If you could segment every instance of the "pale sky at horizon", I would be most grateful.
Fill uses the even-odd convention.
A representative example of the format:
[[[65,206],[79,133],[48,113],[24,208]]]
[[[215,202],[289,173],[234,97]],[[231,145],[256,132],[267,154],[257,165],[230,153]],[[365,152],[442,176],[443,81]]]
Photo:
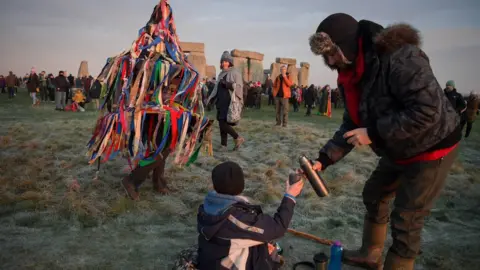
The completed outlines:
[[[208,64],[217,66],[223,51],[235,49],[256,51],[265,54],[264,68],[268,69],[276,57],[296,58],[298,63],[307,61],[311,64],[310,83],[336,85],[336,74],[325,67],[322,58],[312,55],[308,43],[308,38],[316,29],[321,20],[332,13],[341,12],[350,14],[358,20],[369,19],[385,26],[398,22],[406,22],[419,29],[423,38],[423,48],[429,57],[436,76],[443,88],[447,80],[454,79],[459,91],[466,93],[472,90],[480,92],[479,78],[480,74],[480,0],[418,0],[390,1],[372,0],[368,1],[348,0],[327,1],[313,0],[256,0],[233,1],[227,0],[170,0],[173,9],[180,41],[204,42]],[[85,0],[81,1],[63,0],[0,0],[0,74],[7,75],[9,69],[22,76],[34,65],[38,72],[42,70],[56,74],[61,69],[76,76],[81,60],[88,60],[90,73],[95,77],[103,66],[107,57],[114,55],[131,45],[139,29],[144,26],[158,0],[127,1],[123,0]]]

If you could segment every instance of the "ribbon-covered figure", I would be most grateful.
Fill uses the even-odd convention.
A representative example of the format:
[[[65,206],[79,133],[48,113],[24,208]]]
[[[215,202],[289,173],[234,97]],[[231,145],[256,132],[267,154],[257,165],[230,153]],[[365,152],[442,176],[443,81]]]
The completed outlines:
[[[169,155],[173,155],[175,164],[188,166],[196,160],[203,144],[211,149],[211,127],[213,121],[205,117],[199,85],[200,80],[198,72],[188,61],[179,44],[172,9],[167,0],[161,0],[154,10],[146,26],[140,29],[138,37],[133,43],[130,49],[108,59],[97,80],[102,83],[102,95],[104,99],[93,135],[88,143],[90,164],[97,162],[105,162],[119,155],[127,159],[133,172],[121,181],[127,193],[132,199],[139,199],[138,188],[145,180],[151,170],[153,170],[153,185],[155,190],[161,193],[169,192],[164,176],[165,161]]]

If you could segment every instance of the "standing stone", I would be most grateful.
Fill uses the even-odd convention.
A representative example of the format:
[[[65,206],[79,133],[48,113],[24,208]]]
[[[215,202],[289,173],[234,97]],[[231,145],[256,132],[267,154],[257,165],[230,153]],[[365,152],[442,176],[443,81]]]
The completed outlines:
[[[231,51],[231,55],[234,57],[248,58],[251,59],[256,60],[263,61],[264,57],[264,55],[260,53],[256,52],[248,51],[243,51],[236,49],[235,49]]]
[[[253,81],[255,82],[259,81],[262,82],[264,75],[263,62],[259,60],[250,59],[250,63],[249,68],[250,66],[249,73],[249,81]]]
[[[272,63],[271,65],[270,72],[272,81],[274,81],[280,74],[280,69],[282,65],[283,67],[283,64],[276,63]]]
[[[89,76],[88,67],[88,62],[86,61],[81,61],[80,67],[79,68],[77,77],[81,78],[84,77]]]
[[[205,46],[204,43],[190,42],[180,42],[180,46],[183,52],[187,53],[192,52],[204,53]]]
[[[289,72],[289,77],[294,85],[298,85],[298,74],[297,69],[295,65],[288,65],[287,70],[288,74]]]
[[[276,60],[277,63],[288,65],[296,65],[296,59],[288,58],[281,58],[277,57]]]
[[[207,79],[211,79],[215,77],[216,79],[216,67],[214,65],[210,65],[206,67],[206,73]]]
[[[310,64],[305,62],[301,62],[300,65],[301,67],[298,76],[299,84],[301,85],[308,86],[309,80],[309,72]]]
[[[233,57],[233,62],[234,66],[242,75],[243,80],[244,82],[248,80],[248,60],[247,58],[239,57]]]
[[[201,79],[205,77],[206,73],[206,59],[204,54],[202,53],[195,52],[191,52],[187,57],[188,62],[193,65],[194,68],[199,72],[200,78]]]

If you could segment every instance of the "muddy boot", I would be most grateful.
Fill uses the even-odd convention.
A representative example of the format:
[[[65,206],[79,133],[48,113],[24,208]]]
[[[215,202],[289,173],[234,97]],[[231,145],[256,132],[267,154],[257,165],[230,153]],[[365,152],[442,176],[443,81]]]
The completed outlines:
[[[122,185],[128,196],[133,200],[137,200],[139,199],[139,195],[136,189],[134,184],[130,182],[130,176],[125,176],[122,181]]]
[[[233,150],[234,150],[234,151],[239,149],[239,148],[245,141],[246,140],[242,137],[237,137],[239,138],[235,139],[235,146]]]
[[[386,258],[385,263],[383,267],[383,270],[412,270],[414,269],[414,265],[415,259],[405,258],[401,257],[390,251],[389,251]]]
[[[380,224],[374,223],[365,218],[364,223],[363,235],[362,242],[362,247],[358,250],[346,250],[344,251],[342,260],[344,264],[360,267],[367,269],[381,269],[382,263],[382,254],[384,246],[384,243],[386,239],[387,227],[388,224]]]

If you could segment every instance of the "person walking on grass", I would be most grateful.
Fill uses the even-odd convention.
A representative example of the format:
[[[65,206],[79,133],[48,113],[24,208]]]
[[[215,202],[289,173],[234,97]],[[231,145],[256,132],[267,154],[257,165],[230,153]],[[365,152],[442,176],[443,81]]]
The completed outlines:
[[[17,78],[13,73],[11,70],[5,81],[8,92],[8,98],[11,99],[15,96],[15,91],[18,79]]]
[[[55,110],[62,111],[66,110],[65,109],[66,103],[66,97],[67,93],[69,90],[70,86],[69,82],[65,76],[63,71],[60,71],[58,76],[54,79],[54,84],[56,89],[55,96],[56,106]]]
[[[238,150],[241,145],[245,142],[245,139],[238,134],[233,127],[238,123],[228,123],[228,114],[232,112],[232,98],[235,98],[237,102],[241,103],[240,109],[243,107],[243,80],[241,75],[233,65],[233,58],[227,50],[222,55],[220,60],[221,70],[222,70],[218,76],[218,81],[213,91],[209,97],[207,103],[209,103],[216,98],[217,118],[219,124],[221,140],[221,151],[225,151],[227,148],[228,134],[234,139],[235,143],[234,150]]]
[[[288,117],[289,104],[289,100],[291,96],[291,92],[290,88],[293,84],[289,74],[287,74],[287,66],[283,65],[280,70],[281,73],[275,80],[273,88],[273,95],[275,99],[276,113],[276,126],[280,126],[287,127]]]
[[[32,106],[37,106],[40,104],[40,100],[38,99],[37,98],[37,93],[39,92],[40,82],[38,75],[37,75],[34,67],[33,69],[32,67],[31,72],[27,80],[27,86],[28,92],[29,92],[32,99]]]
[[[329,16],[321,22],[316,31],[309,39],[312,53],[322,56],[327,66],[338,72],[338,85],[344,96],[345,108],[343,122],[333,137],[320,149],[318,158],[313,166],[315,170],[323,170],[342,159],[355,147],[367,145],[380,157],[379,163],[365,184],[362,195],[366,210],[364,218],[362,245],[358,250],[344,249],[343,263],[371,269],[401,270],[413,270],[415,260],[420,251],[421,235],[425,220],[444,187],[446,178],[457,156],[457,150],[461,135],[460,119],[435,77],[426,54],[420,47],[419,31],[406,24],[399,24],[384,28],[379,24],[366,20],[358,21],[346,14],[338,13]],[[391,226],[393,240],[384,263],[382,257],[389,222]],[[390,213],[390,203],[394,198],[393,211]]]

